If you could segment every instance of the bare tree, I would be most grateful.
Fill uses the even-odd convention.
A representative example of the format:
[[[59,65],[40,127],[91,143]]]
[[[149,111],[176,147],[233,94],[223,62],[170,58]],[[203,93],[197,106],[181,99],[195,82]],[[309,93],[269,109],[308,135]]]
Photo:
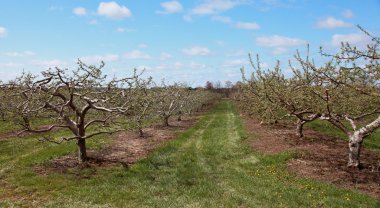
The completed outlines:
[[[172,85],[168,85],[163,81],[161,85],[162,86],[156,87],[153,89],[154,94],[155,93],[154,97],[155,103],[154,109],[155,108],[158,115],[161,119],[164,126],[169,126],[169,118],[174,115],[177,114],[177,110],[178,110],[180,106],[180,102],[179,102],[181,98],[180,93],[183,89],[180,85],[176,83]]]
[[[293,71],[295,75],[293,78],[285,78],[285,77],[281,70],[279,61],[273,70],[262,70],[260,64],[259,58],[257,55],[256,63],[253,62],[251,56],[249,56],[252,66],[254,70],[249,80],[246,78],[242,69],[243,80],[246,84],[242,90],[243,94],[243,100],[251,102],[248,111],[260,116],[264,120],[274,120],[275,124],[279,120],[288,117],[296,118],[297,122],[296,133],[299,137],[303,137],[303,128],[304,124],[319,118],[320,114],[313,111],[313,107],[316,103],[311,102],[314,98],[313,94],[308,92],[309,83],[307,71],[303,71],[303,73],[293,68]]]
[[[221,90],[222,86],[221,80],[220,82],[219,80],[215,82],[214,85],[215,89],[219,90],[220,88]]]
[[[227,80],[228,81],[225,81],[224,89],[225,93],[225,95],[228,99],[229,98],[233,87],[233,85],[231,81]]]
[[[321,50],[322,55],[330,57],[331,61],[321,67],[316,67],[312,61],[299,59],[300,63],[310,68],[319,80],[319,85],[324,87],[318,98],[323,101],[322,119],[327,120],[347,135],[349,139],[349,153],[348,166],[356,167],[360,167],[360,150],[364,139],[373,132],[380,127],[380,69],[379,62],[380,56],[378,52],[380,42],[379,38],[373,36],[359,26],[361,30],[372,38],[372,43],[368,45],[365,49],[360,49],[348,43],[342,43],[339,53],[334,55],[326,54]]]
[[[211,102],[216,98],[215,93],[210,92],[205,90],[203,90],[197,89],[199,90],[188,88],[184,88],[184,90],[180,91],[180,97],[181,99],[179,101],[180,103],[178,111],[178,121],[182,120],[182,116],[185,115],[192,115],[193,112],[198,110],[200,109]]]
[[[205,87],[207,90],[211,90],[214,89],[214,86],[212,82],[208,81],[207,80]]]
[[[134,76],[133,83],[134,81],[134,86],[130,90],[128,94],[128,99],[130,99],[131,105],[131,109],[128,113],[132,115],[126,115],[126,119],[131,119],[134,126],[133,127],[138,130],[140,137],[144,136],[143,128],[145,124],[153,119],[154,115],[154,109],[153,107],[155,102],[154,98],[154,94],[152,90],[152,78],[150,77],[147,79],[143,79],[139,76]]]
[[[217,94],[204,89],[196,89],[194,90],[190,90],[186,99],[182,108],[183,113],[191,116],[194,112],[198,112],[200,110],[204,107],[210,104],[221,97]]]
[[[5,86],[1,83],[1,80],[0,82],[0,118],[2,121],[6,121],[7,104],[8,100],[6,98],[7,93],[8,93]]]
[[[190,106],[186,105],[190,102],[188,101],[192,98],[190,90],[183,89],[185,90],[179,90],[179,96],[180,98],[178,102],[179,102],[178,106],[177,115],[177,121],[181,121],[182,120],[182,116],[186,113],[186,108]]]
[[[258,58],[256,67],[251,61],[254,71],[250,79],[246,79],[243,72],[243,79],[244,83],[241,88],[241,94],[238,98],[246,111],[252,112],[264,119],[278,119],[284,117],[280,114],[286,112],[285,116],[292,116],[297,118],[297,135],[302,136],[302,128],[305,123],[317,119],[326,120],[346,134],[349,140],[348,166],[360,167],[360,150],[364,139],[373,132],[380,127],[380,69],[379,62],[380,56],[378,52],[380,40],[363,29],[358,27],[365,33],[372,38],[372,43],[365,48],[360,49],[348,43],[342,43],[339,53],[332,55],[324,53],[321,49],[321,54],[332,59],[318,68],[308,55],[304,58],[297,52],[295,56],[298,64],[296,67],[289,64],[294,74],[288,78],[283,75],[278,64],[274,69],[265,71],[260,69],[260,64]]]
[[[65,141],[75,140],[78,147],[78,159],[83,162],[87,160],[86,145],[86,140],[100,134],[110,134],[124,129],[116,125],[111,123],[122,114],[127,112],[130,108],[130,101],[126,96],[127,90],[133,87],[133,82],[137,75],[135,73],[133,77],[118,80],[115,78],[109,81],[102,74],[101,70],[104,66],[103,62],[99,67],[92,65],[89,66],[78,60],[78,69],[73,71],[65,70],[59,68],[51,69],[42,72],[40,77],[25,73],[22,76],[7,84],[7,88],[14,92],[7,96],[14,101],[14,115],[19,117],[24,131],[39,133],[52,131],[57,128],[65,128],[71,131],[74,136],[68,137],[56,138],[44,137],[43,140],[58,143]],[[37,129],[32,126],[30,122],[32,117],[36,117],[42,115],[50,115],[52,124],[48,127],[44,129]]]

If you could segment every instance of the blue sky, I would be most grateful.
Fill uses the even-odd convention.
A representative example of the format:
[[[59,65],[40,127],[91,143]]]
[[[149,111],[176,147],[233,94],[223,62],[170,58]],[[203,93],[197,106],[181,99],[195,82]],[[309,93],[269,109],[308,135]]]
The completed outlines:
[[[338,50],[340,41],[349,41],[361,48],[370,40],[355,26],[359,24],[375,35],[380,35],[380,1],[368,0],[364,1],[350,0],[321,0],[317,1],[305,0],[197,0],[191,1],[179,0],[175,1],[155,0],[118,0],[112,1],[82,0],[78,1],[64,0],[1,0],[0,7],[0,79],[5,80],[14,78],[24,70],[36,73],[50,67],[74,68],[78,58],[89,64],[97,64],[102,60],[106,61],[105,73],[110,75],[125,76],[130,74],[134,68],[146,69],[145,76],[152,76],[157,80],[164,78],[169,81],[185,81],[193,86],[202,85],[208,80],[235,81],[241,80],[240,67],[244,66],[249,70],[247,53],[259,54],[264,68],[272,67],[277,59],[282,62],[283,70],[289,74],[287,60],[291,59],[296,50],[305,51],[306,43],[310,44],[312,55],[317,57],[318,47],[323,46],[329,53]]]

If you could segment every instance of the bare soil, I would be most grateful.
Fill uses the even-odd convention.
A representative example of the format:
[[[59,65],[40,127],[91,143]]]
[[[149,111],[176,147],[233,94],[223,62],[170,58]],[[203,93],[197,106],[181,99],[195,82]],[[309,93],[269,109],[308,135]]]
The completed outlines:
[[[305,129],[304,134],[305,138],[298,138],[295,133],[295,126],[290,126],[277,124],[273,126],[262,125],[257,120],[243,116],[244,123],[247,131],[255,135],[254,139],[249,140],[250,145],[255,149],[265,154],[275,154],[290,149],[301,150],[298,158],[289,160],[287,166],[289,171],[299,176],[304,177],[311,178],[326,182],[345,188],[361,191],[377,198],[380,197],[380,153],[362,148],[361,157],[362,168],[358,169],[347,167],[348,155],[348,143],[338,138],[333,138],[309,129]]]
[[[0,133],[0,141],[7,140],[9,140],[11,138],[19,137],[18,136],[16,131],[12,131],[10,132],[6,132]]]
[[[112,142],[107,146],[99,150],[88,150],[87,153],[89,160],[84,163],[80,163],[76,155],[68,155],[52,160],[47,164],[34,167],[35,172],[42,175],[48,175],[53,172],[64,174],[74,174],[81,178],[88,178],[95,174],[96,174],[96,167],[118,166],[122,166],[127,169],[131,165],[145,157],[154,150],[163,145],[168,141],[174,139],[179,134],[192,127],[201,116],[212,107],[209,106],[191,117],[184,117],[180,122],[173,118],[173,119],[169,121],[170,126],[164,126],[160,124],[155,124],[150,127],[143,129],[144,137],[139,136],[138,132],[132,131],[121,132],[112,136]],[[83,174],[82,170],[86,169],[86,174]]]

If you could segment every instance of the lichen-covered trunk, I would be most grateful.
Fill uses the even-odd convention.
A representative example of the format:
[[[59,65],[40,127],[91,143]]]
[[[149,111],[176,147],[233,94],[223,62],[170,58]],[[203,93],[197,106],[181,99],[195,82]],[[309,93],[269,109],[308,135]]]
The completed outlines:
[[[182,111],[180,110],[179,109],[177,121],[181,121],[182,119]],[[182,106],[181,105],[181,107],[182,107]]]
[[[80,162],[84,162],[87,161],[86,144],[86,140],[82,138],[81,138],[77,140],[78,152],[78,158]]]
[[[138,130],[139,132],[139,136],[142,137],[144,136],[144,133],[141,127],[140,126]]]
[[[303,131],[303,127],[306,122],[307,121],[298,120],[296,129],[296,133],[299,138],[302,138],[304,136]]]
[[[5,113],[3,112],[1,112],[0,115],[1,115],[1,119],[2,121],[6,121],[5,117]]]
[[[350,136],[349,141],[349,153],[348,166],[350,167],[354,167],[358,168],[360,165],[360,154],[363,138],[363,136],[358,132],[356,132]]]
[[[168,125],[169,127],[169,117],[171,116],[164,116],[163,121],[163,125],[167,127]]]
[[[86,139],[84,138],[85,136],[85,131],[84,127],[78,129],[78,136],[81,137],[77,139],[78,153],[78,158],[80,162],[84,162],[87,161],[88,157],[87,159],[86,144]]]
[[[141,116],[137,121],[137,130],[138,128],[139,137],[143,137],[144,136],[143,127]]]
[[[351,134],[349,136],[349,157],[348,166],[350,167],[354,167],[358,168],[360,165],[360,152],[363,140],[365,136],[367,136],[380,127],[380,115],[379,117],[367,125],[355,131]]]

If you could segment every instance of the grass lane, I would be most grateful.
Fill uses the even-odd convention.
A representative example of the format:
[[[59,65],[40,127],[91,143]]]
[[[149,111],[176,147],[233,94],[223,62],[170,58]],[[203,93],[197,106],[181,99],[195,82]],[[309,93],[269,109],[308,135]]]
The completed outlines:
[[[195,126],[153,153],[147,158],[135,164],[127,171],[121,167],[105,168],[96,169],[96,174],[86,179],[81,178],[75,175],[64,175],[54,174],[47,176],[39,176],[32,172],[32,166],[35,162],[48,160],[48,154],[44,154],[45,150],[52,154],[54,148],[66,148],[55,146],[41,148],[20,159],[13,158],[12,160],[16,167],[10,169],[3,175],[3,179],[16,188],[20,195],[33,194],[38,206],[53,207],[372,207],[376,206],[376,200],[366,195],[347,190],[337,188],[317,181],[297,178],[286,171],[286,160],[295,156],[294,152],[286,152],[271,156],[265,156],[254,152],[243,142],[246,136],[241,124],[240,119],[232,103],[228,101],[223,101],[210,112],[203,117]],[[0,206],[29,204],[25,201],[17,202],[8,201],[0,202]],[[0,166],[4,167],[6,161],[2,160]],[[40,159],[34,159],[38,153]],[[24,146],[32,145],[28,143]]]

